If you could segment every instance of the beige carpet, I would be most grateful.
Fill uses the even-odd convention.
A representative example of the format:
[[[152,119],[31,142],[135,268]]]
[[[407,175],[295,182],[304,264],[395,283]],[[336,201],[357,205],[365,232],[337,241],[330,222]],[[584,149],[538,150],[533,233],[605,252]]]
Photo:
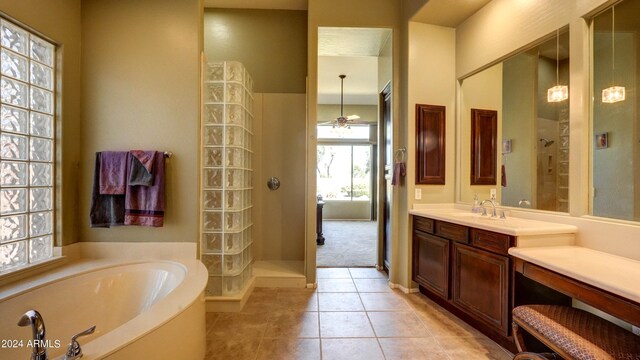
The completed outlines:
[[[348,267],[375,266],[377,257],[377,222],[373,221],[349,221],[323,220],[323,231],[325,239],[325,245],[317,245],[317,267]]]

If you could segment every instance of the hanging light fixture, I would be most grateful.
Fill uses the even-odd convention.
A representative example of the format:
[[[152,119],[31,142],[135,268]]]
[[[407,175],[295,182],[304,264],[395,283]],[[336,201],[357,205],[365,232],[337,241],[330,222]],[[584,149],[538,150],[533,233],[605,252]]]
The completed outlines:
[[[612,86],[602,90],[602,103],[613,103],[625,100],[625,86],[615,86],[615,4],[612,8],[612,68]]]
[[[556,39],[557,39],[556,50],[556,85],[548,89],[547,94],[547,102],[560,102],[568,99],[568,86],[564,85],[559,85],[559,30],[558,28]]]

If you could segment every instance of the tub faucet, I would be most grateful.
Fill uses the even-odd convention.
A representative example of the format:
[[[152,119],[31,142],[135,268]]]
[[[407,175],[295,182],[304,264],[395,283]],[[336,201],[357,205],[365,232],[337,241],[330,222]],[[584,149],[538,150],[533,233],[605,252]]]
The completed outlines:
[[[63,360],[73,360],[80,359],[83,355],[82,350],[78,341],[77,340],[78,337],[89,335],[94,333],[97,325],[93,325],[93,326],[75,335],[71,338],[71,342],[68,347],[67,351]]]
[[[23,327],[31,325],[33,334],[33,349],[31,357],[31,360],[48,360],[47,350],[44,345],[45,333],[45,327],[43,319],[39,312],[35,310],[29,310],[21,317],[17,325]]]

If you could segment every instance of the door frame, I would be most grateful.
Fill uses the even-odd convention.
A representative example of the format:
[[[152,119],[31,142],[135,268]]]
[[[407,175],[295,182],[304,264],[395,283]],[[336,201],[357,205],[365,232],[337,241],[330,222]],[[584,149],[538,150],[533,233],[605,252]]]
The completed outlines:
[[[391,266],[391,254],[387,257],[386,250],[386,241],[391,242],[392,235],[389,239],[386,238],[385,223],[387,217],[385,213],[385,206],[387,191],[386,166],[390,165],[389,175],[393,175],[393,97],[390,80],[379,93],[379,111],[378,158],[378,249],[378,255],[377,268],[380,270],[385,270],[388,274]],[[393,190],[389,194],[390,200],[388,212],[389,225],[389,233],[392,234],[392,220]],[[390,118],[386,120],[384,116],[385,110],[385,99],[387,96],[391,99],[389,111]],[[392,152],[390,156],[391,165],[385,163],[387,141],[388,139]],[[390,133],[387,133],[387,125],[384,121],[389,121]],[[389,264],[385,263],[385,258],[389,259]]]

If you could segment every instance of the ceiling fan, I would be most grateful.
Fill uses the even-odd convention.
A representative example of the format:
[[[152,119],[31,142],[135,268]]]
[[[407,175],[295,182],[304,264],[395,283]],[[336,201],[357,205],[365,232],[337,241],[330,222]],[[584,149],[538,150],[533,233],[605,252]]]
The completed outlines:
[[[353,121],[361,118],[357,115],[350,115],[345,117],[343,114],[344,100],[344,96],[343,85],[346,75],[342,74],[338,76],[341,80],[340,106],[340,116],[334,120],[320,124],[323,125],[327,125],[332,124],[334,128],[349,128],[351,124],[357,124]]]

